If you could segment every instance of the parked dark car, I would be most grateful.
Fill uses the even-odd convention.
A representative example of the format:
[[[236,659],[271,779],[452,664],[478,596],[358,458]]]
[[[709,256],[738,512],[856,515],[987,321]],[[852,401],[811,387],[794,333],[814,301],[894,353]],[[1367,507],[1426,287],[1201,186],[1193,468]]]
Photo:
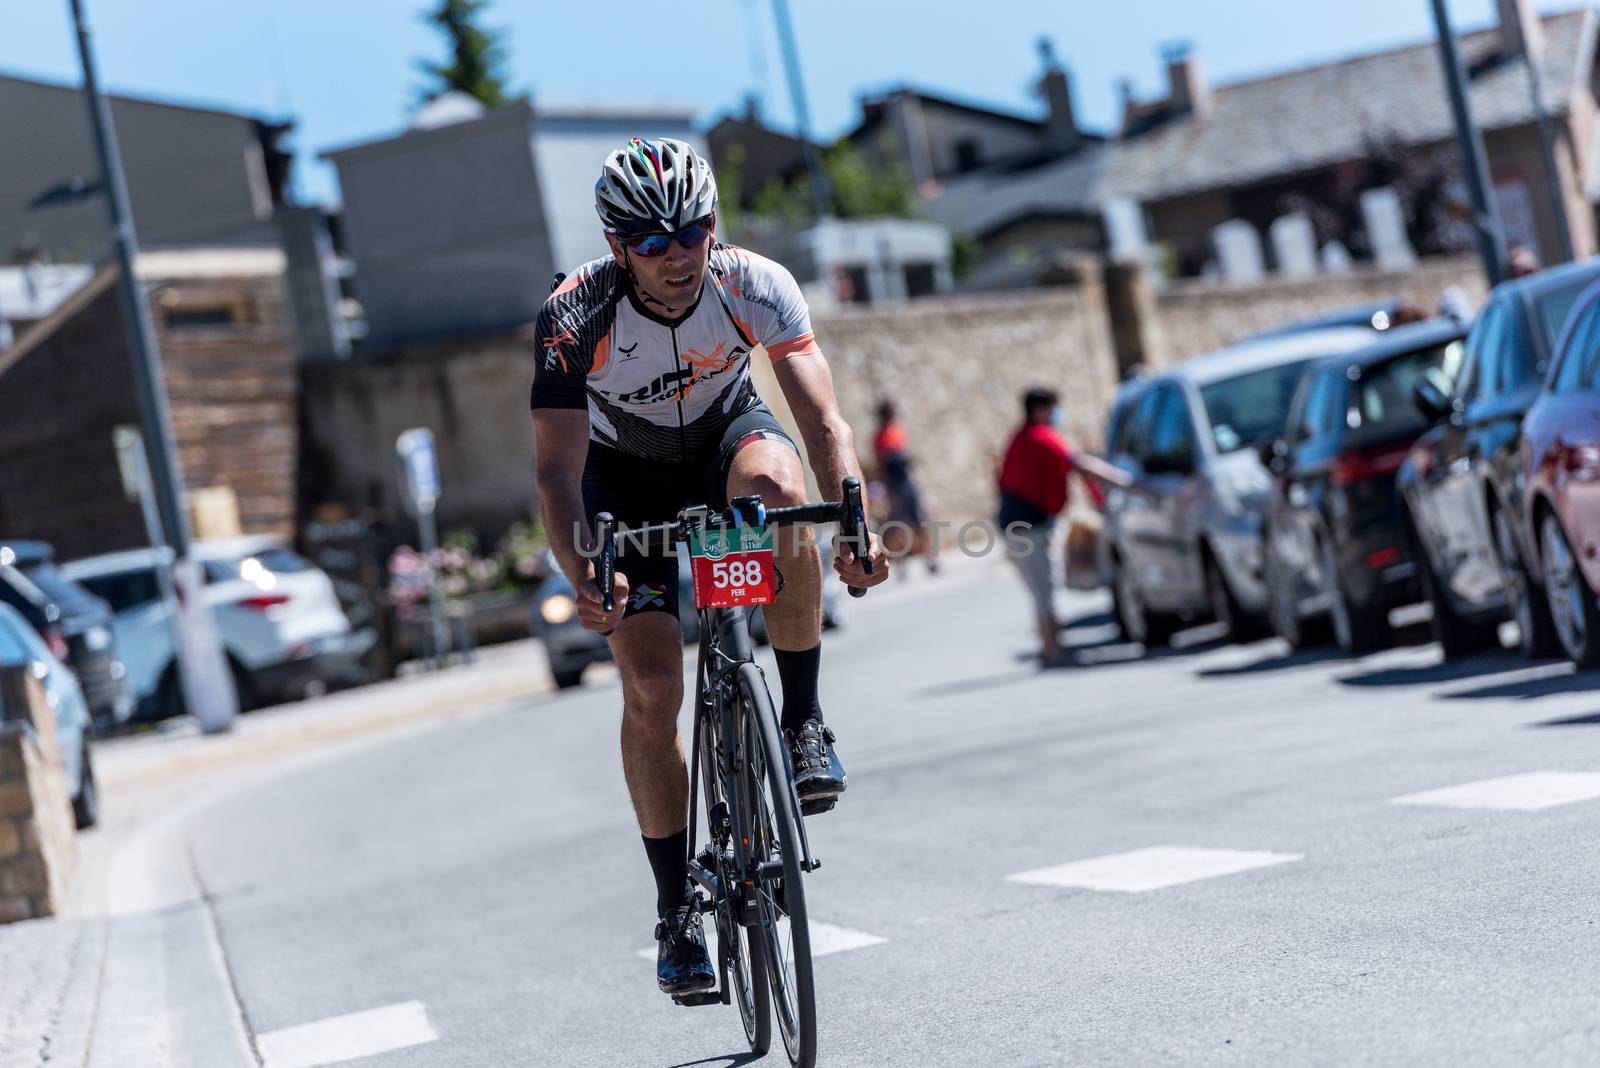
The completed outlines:
[[[1412,540],[1424,592],[1433,607],[1433,631],[1448,658],[1496,646],[1498,624],[1510,616],[1505,561],[1531,559],[1521,515],[1524,507],[1518,439],[1524,415],[1537,396],[1567,315],[1585,286],[1600,278],[1600,259],[1558,267],[1497,286],[1470,329],[1459,366],[1418,382],[1416,401],[1424,416],[1437,423],[1415,445],[1397,477],[1408,537]],[[1523,627],[1523,650],[1533,656],[1559,653],[1548,627]]]
[[[1346,327],[1246,343],[1183,361],[1128,390],[1131,406],[1109,448],[1109,457],[1136,479],[1136,491],[1114,491],[1108,496],[1101,542],[1102,571],[1112,589],[1114,614],[1125,640],[1150,645],[1165,641],[1182,622],[1213,618],[1225,623],[1232,638],[1252,638],[1264,630],[1265,590],[1262,571],[1261,522],[1271,481],[1259,458],[1258,447],[1280,433],[1296,383],[1308,363],[1365,346],[1376,336],[1369,330]]]
[[[1563,653],[1584,668],[1600,667],[1600,514],[1600,284],[1587,288],[1571,314],[1543,389],[1528,411],[1521,430],[1520,467],[1526,487],[1521,525],[1529,552],[1517,562],[1507,586],[1519,622],[1530,616],[1533,628],[1550,627]]]
[[[1275,630],[1297,649],[1315,643],[1327,623],[1338,646],[1347,653],[1381,648],[1390,644],[1389,610],[1417,599],[1415,565],[1406,549],[1394,479],[1412,444],[1429,426],[1412,401],[1416,381],[1460,360],[1465,327],[1448,318],[1386,330],[1370,347],[1321,361],[1307,370],[1296,392],[1283,435],[1263,447],[1263,459],[1274,478],[1264,537],[1269,616]]]
[[[0,542],[0,600],[11,605],[43,636],[52,652],[75,672],[88,703],[91,715],[101,724],[125,723],[134,713],[134,700],[125,684],[126,669],[116,656],[112,611],[104,601],[62,576],[56,566],[52,547],[37,541]]]

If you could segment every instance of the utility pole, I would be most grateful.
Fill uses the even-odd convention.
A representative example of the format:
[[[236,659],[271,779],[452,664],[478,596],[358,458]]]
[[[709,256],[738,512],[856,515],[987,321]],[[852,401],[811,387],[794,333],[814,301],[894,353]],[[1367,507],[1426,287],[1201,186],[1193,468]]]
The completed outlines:
[[[780,39],[795,118],[804,148],[805,160],[810,181],[814,216],[819,220],[832,215],[831,191],[819,152],[812,139],[807,104],[798,56],[798,52],[786,0],[773,0],[775,22]]]
[[[165,541],[176,561],[184,562],[190,549],[190,530],[181,499],[182,481],[175,454],[174,437],[149,309],[135,271],[138,248],[127,187],[108,101],[101,92],[83,0],[69,0],[93,131],[101,166],[112,228],[121,308],[132,364],[133,381],[140,412],[151,483]],[[188,707],[207,734],[230,730],[238,701],[202,596],[197,567],[185,562],[178,589],[189,603],[180,605],[184,634],[174,650]],[[159,558],[164,545],[152,544]]]
[[[1558,170],[1552,134],[1544,102],[1535,43],[1530,42],[1523,48],[1530,94],[1534,108],[1546,182],[1546,194],[1549,199],[1553,218],[1559,241],[1559,252],[1562,262],[1568,262],[1575,258],[1565,201]]]
[[[1431,0],[1438,38],[1442,67],[1451,103],[1473,214],[1473,224],[1480,253],[1490,285],[1496,285],[1506,277],[1503,232],[1497,211],[1490,199],[1487,162],[1481,132],[1473,121],[1464,70],[1456,39],[1451,28],[1444,0]]]

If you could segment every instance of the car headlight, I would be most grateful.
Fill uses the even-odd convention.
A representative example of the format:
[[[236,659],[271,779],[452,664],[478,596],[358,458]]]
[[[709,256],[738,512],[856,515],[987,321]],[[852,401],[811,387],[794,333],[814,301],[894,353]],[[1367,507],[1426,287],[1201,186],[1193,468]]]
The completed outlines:
[[[554,595],[545,600],[540,607],[540,615],[547,624],[558,625],[565,623],[575,615],[575,603],[573,599],[564,595]]]

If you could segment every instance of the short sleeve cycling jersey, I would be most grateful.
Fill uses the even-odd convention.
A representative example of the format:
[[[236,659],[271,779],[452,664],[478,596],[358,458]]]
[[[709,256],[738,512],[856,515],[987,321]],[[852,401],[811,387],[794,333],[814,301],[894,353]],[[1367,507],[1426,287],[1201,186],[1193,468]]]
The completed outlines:
[[[817,353],[807,307],[796,281],[782,265],[737,247],[718,244],[709,251],[707,275],[698,300],[686,315],[673,322],[657,316],[639,301],[616,258],[607,256],[581,266],[550,295],[537,320],[538,355],[531,394],[531,408],[588,409],[591,441],[640,458],[671,462],[695,459],[716,448],[724,429],[736,418],[761,405],[748,369],[751,350],[761,344],[774,362]]]

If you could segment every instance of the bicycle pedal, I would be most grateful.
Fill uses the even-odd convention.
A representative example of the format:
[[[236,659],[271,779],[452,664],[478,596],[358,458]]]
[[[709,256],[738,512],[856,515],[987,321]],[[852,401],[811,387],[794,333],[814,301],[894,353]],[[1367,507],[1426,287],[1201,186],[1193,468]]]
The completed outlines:
[[[671,995],[674,1003],[687,1007],[695,1007],[719,1004],[723,1004],[723,994],[717,990],[710,990]]]

